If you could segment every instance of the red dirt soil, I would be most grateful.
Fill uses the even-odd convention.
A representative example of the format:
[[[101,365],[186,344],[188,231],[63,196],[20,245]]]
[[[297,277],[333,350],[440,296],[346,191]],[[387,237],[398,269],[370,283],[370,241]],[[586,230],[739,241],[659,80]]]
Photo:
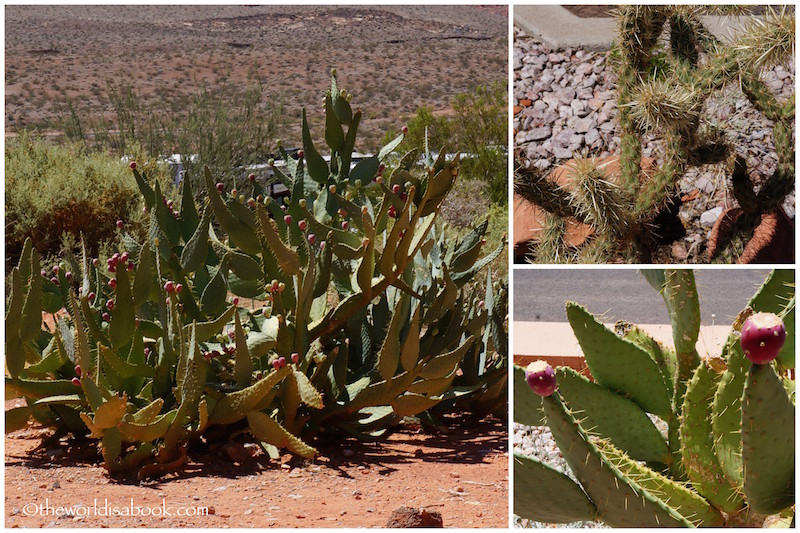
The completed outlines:
[[[138,483],[134,477],[111,479],[104,470],[94,441],[77,441],[68,437],[37,450],[42,438],[49,436],[53,430],[30,427],[5,436],[5,483],[6,527],[279,527],[284,528],[385,527],[393,510],[403,505],[441,513],[444,527],[475,528],[508,528],[508,447],[506,422],[491,418],[471,424],[464,420],[448,419],[448,432],[430,435],[410,426],[402,428],[382,443],[362,443],[351,439],[319,440],[314,443],[322,455],[310,463],[285,454],[279,463],[262,454],[242,464],[234,463],[220,449],[204,453],[190,452],[190,461],[184,471],[156,481]],[[89,506],[89,516],[54,516],[56,507],[73,505]],[[131,507],[168,509],[173,516],[124,516]],[[208,507],[208,516],[175,516],[198,507]],[[122,516],[98,516],[106,509],[117,508]],[[30,511],[33,505],[50,508],[49,515]]]

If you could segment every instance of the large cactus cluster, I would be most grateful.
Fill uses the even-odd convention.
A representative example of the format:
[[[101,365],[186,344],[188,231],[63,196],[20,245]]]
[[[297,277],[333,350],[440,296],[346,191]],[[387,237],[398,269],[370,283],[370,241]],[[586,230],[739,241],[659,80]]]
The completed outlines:
[[[454,243],[435,224],[440,206],[456,180],[459,157],[447,162],[443,154],[420,175],[415,169],[416,151],[404,156],[390,173],[382,162],[402,140],[402,136],[351,169],[350,161],[362,112],[351,108],[348,95],[337,87],[335,75],[324,100],[326,142],[332,153],[329,162],[316,150],[303,112],[303,148],[297,161],[282,150],[285,171],[273,165],[274,176],[292,192],[290,197],[280,202],[267,195],[255,175],[239,191],[227,190],[205,169],[205,200],[198,206],[188,179],[184,181],[180,207],[165,199],[159,185],[131,165],[151,218],[148,239],[141,243],[123,231],[118,252],[104,262],[85,253],[77,263],[45,272],[29,240],[14,272],[6,319],[6,396],[24,398],[25,404],[6,413],[6,431],[25,426],[30,418],[100,440],[106,468],[111,472],[137,470],[139,477],[159,476],[184,464],[187,444],[214,426],[217,437],[246,429],[274,457],[282,447],[306,458],[316,454],[307,437],[332,429],[364,439],[378,438],[405,416],[419,416],[424,423],[438,424],[437,413],[458,408],[484,414],[504,404],[506,385],[506,290],[487,273],[485,293],[473,280],[505,247],[484,254],[486,223]],[[54,325],[43,325],[43,314],[53,313]]]
[[[737,318],[720,356],[700,357],[695,349],[701,320],[693,274],[690,270],[645,271],[646,277],[662,294],[671,318],[674,347],[662,345],[633,324],[619,323],[610,330],[579,304],[567,303],[567,316],[583,351],[593,381],[568,368],[555,369],[556,392],[544,397],[531,393],[522,368],[515,367],[515,421],[528,425],[547,425],[571,471],[567,474],[537,458],[514,454],[514,513],[539,522],[568,522],[598,520],[614,527],[762,526],[766,521],[787,525],[794,520],[794,419],[795,385],[788,375],[794,368],[794,272],[774,270]],[[782,317],[788,337],[773,363],[752,364],[749,344],[740,342],[742,336],[751,334],[748,320],[754,311]],[[548,375],[536,368],[527,373],[531,387],[545,395],[555,387],[545,387]],[[658,418],[666,424],[666,431],[656,426]]]
[[[754,18],[734,41],[725,44],[704,27],[700,15],[716,8],[692,6],[627,6],[618,8],[618,37],[611,56],[618,79],[617,89],[620,130],[620,178],[613,179],[591,159],[583,159],[569,173],[569,183],[560,186],[543,177],[523,171],[517,178],[517,191],[549,212],[541,248],[544,260],[563,249],[563,217],[572,217],[595,228],[595,237],[581,249],[572,252],[576,261],[591,262],[617,256],[633,262],[650,262],[664,222],[656,217],[673,209],[679,180],[690,166],[719,163],[730,178],[730,190],[738,205],[714,247],[713,254],[731,260],[735,258],[728,248],[731,240],[748,241],[764,215],[775,214],[794,187],[794,96],[778,101],[760,77],[762,69],[793,60],[794,46],[794,10],[768,8],[762,18]],[[738,86],[755,108],[773,123],[773,136],[779,163],[770,176],[753,176],[732,138],[706,118],[706,101],[727,86]],[[659,164],[653,169],[642,169],[642,144],[645,133],[654,135],[660,144]]]

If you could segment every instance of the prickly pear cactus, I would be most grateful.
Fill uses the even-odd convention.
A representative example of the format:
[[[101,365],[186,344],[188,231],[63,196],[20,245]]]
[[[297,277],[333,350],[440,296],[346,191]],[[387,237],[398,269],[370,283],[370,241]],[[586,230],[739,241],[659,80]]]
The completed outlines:
[[[645,277],[663,295],[671,318],[675,348],[663,346],[636,327],[612,331],[576,303],[567,303],[567,315],[584,353],[593,381],[567,368],[555,368],[556,392],[544,397],[533,393],[538,377],[553,371],[549,366],[532,368],[523,375],[522,368],[515,368],[515,393],[525,401],[515,402],[515,420],[530,425],[547,425],[571,470],[567,474],[537,458],[514,454],[514,513],[539,522],[569,522],[598,520],[614,527],[762,526],[767,521],[788,526],[794,515],[794,384],[786,371],[793,368],[794,322],[785,320],[794,311],[794,271],[774,270],[734,323],[721,356],[700,359],[695,349],[700,323],[694,279],[691,270],[645,270]],[[771,313],[769,335],[783,316],[787,340],[772,363],[742,351],[742,326],[753,312]],[[664,435],[654,422],[657,418],[668,424]]]
[[[403,417],[417,415],[436,425],[440,412],[467,407],[483,414],[502,401],[506,380],[505,291],[488,275],[485,294],[471,280],[504,250],[504,243],[491,252],[484,251],[486,223],[454,243],[436,225],[437,212],[458,176],[458,156],[448,162],[442,154],[420,173],[415,167],[418,153],[406,154],[388,171],[384,165],[402,135],[371,157],[351,166],[361,112],[350,107],[350,96],[337,87],[335,75],[325,98],[325,140],[331,155],[327,161],[314,146],[305,112],[302,121],[303,147],[296,161],[281,149],[285,166],[272,165],[272,173],[292,193],[284,202],[272,198],[253,174],[240,191],[228,190],[205,169],[203,201],[198,206],[190,179],[184,180],[179,208],[132,163],[131,168],[151,217],[148,239],[141,243],[125,232],[116,253],[103,262],[84,253],[79,274],[58,269],[49,281],[29,241],[14,273],[6,320],[6,388],[10,397],[24,397],[26,405],[6,413],[7,431],[24,426],[30,418],[100,440],[106,467],[110,472],[137,470],[140,478],[161,476],[184,465],[187,444],[215,426],[224,435],[245,427],[272,457],[282,448],[309,459],[317,454],[308,439],[316,433],[337,431],[367,439],[378,438]],[[53,314],[54,326],[42,326],[42,310]]]

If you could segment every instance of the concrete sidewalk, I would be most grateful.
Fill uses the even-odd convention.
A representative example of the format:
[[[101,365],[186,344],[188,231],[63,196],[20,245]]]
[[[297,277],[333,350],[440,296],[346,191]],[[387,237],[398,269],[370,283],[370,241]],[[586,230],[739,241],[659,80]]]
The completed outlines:
[[[526,32],[537,37],[555,49],[579,47],[594,50],[609,50],[616,35],[616,18],[580,18],[559,5],[513,5],[514,24]],[[750,17],[714,16],[703,16],[702,20],[707,29],[724,40],[728,40],[740,32],[743,24]]]
[[[520,322],[514,321],[513,326],[513,350],[514,358],[540,357],[549,356],[568,358],[581,357],[582,353],[578,342],[568,322]],[[716,325],[712,326],[702,326],[696,347],[700,356],[711,355],[719,355],[731,329],[731,325]],[[671,325],[649,324],[638,324],[638,326],[658,341],[668,346],[673,346]],[[609,328],[613,329],[613,324],[606,324]]]

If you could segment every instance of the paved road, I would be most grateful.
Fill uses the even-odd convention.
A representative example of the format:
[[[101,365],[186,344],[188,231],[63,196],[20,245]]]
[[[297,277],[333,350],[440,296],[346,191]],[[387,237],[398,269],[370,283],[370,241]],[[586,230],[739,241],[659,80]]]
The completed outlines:
[[[576,301],[587,307],[593,314],[604,313],[608,322],[624,319],[635,323],[666,324],[670,322],[663,300],[636,269],[582,269],[573,267],[568,269],[514,269],[513,312],[513,321],[566,321],[565,303],[570,300]],[[703,325],[712,325],[712,314],[716,315],[714,322],[718,324],[729,324],[746,303],[770,271],[761,269],[731,269],[694,270],[700,299],[701,316]]]

